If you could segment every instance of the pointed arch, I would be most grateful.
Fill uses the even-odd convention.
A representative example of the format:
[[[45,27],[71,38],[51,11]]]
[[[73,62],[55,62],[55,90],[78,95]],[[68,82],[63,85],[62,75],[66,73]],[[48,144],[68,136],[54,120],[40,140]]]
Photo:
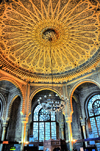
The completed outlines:
[[[22,88],[20,84],[15,80],[8,77],[2,77],[1,76],[0,81],[8,81],[15,85],[15,87],[19,89],[22,95],[22,98],[24,98],[24,93]]]
[[[72,89],[70,91],[69,95],[71,107],[72,112],[73,111],[72,102],[72,98],[74,93],[77,88],[78,87],[83,84],[86,83],[92,83],[96,85],[100,88],[100,84],[94,80],[90,79],[84,79],[79,81],[72,87]]]
[[[30,105],[29,108],[30,113],[28,114],[31,114],[31,102],[34,96],[39,92],[43,90],[49,90],[54,92],[57,93],[60,98],[61,98],[61,94],[62,95],[60,91],[59,91],[55,88],[52,89],[51,87],[40,87],[42,88],[38,88],[31,94],[29,104]]]

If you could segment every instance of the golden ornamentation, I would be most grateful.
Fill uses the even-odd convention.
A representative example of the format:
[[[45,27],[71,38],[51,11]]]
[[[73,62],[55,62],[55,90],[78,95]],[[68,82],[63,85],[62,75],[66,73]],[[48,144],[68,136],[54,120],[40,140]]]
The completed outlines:
[[[55,75],[67,72],[79,67],[88,61],[95,54],[99,47],[100,41],[99,43],[98,37],[99,33],[98,32],[99,21],[98,20],[98,13],[96,13],[96,6],[92,5],[89,1],[80,1],[80,2],[69,0],[65,2],[61,2],[61,0],[56,1],[56,5],[54,1],[50,0],[48,2],[45,0],[38,0],[37,2],[33,0],[20,0],[17,2],[13,1],[10,5],[6,6],[4,13],[0,16],[2,28],[0,30],[1,36],[1,40],[0,45],[2,53],[12,64],[16,64],[16,66],[21,68],[22,70],[26,70],[30,73],[35,73],[39,75],[44,74],[50,75],[51,71],[51,65],[52,67],[52,71]],[[52,37],[53,39],[52,41],[48,41],[48,37]],[[50,56],[50,48],[51,50],[51,58]],[[52,58],[52,66],[51,64],[51,60]]]

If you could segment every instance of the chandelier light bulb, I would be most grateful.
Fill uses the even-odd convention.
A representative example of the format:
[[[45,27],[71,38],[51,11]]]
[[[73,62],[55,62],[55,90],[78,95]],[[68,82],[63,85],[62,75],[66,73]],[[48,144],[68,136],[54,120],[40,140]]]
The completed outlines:
[[[55,112],[59,112],[60,111],[65,107],[66,101],[67,100],[62,99],[56,94],[53,92],[51,93],[45,94],[40,96],[38,100],[37,99],[38,104],[41,104],[43,109],[47,110],[51,112],[51,111]]]

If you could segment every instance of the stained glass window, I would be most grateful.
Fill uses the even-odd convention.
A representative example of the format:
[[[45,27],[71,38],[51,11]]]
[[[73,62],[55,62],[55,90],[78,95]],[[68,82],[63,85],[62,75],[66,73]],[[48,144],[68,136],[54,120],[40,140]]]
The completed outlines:
[[[92,96],[88,103],[88,114],[91,126],[91,128],[92,132],[90,134],[89,132],[89,137],[95,138],[100,136],[100,95],[98,94],[93,96]],[[97,143],[97,148],[100,149],[100,143]]]
[[[33,121],[38,121],[38,113],[41,108],[42,108],[41,104],[37,106],[36,107],[34,111],[34,116]]]
[[[33,117],[33,133],[34,141],[37,142],[37,141],[39,142],[43,142],[45,140],[49,140],[50,138],[55,139],[56,139],[56,125],[55,116],[55,112],[51,112],[44,109],[43,109],[41,105],[37,105],[35,109],[34,108]]]
[[[33,137],[35,142],[39,141],[38,140],[38,122],[34,122],[33,125],[33,131],[34,137]]]
[[[55,124],[57,123],[53,122],[51,124],[51,137],[52,139],[56,139],[56,125]]]
[[[95,95],[89,100],[88,107],[89,116],[99,115],[100,113],[100,95]]]
[[[46,121],[50,120],[50,112],[46,110],[42,109],[39,111],[39,121]]]
[[[49,140],[50,138],[50,122],[46,122],[45,125],[45,140]]]
[[[39,122],[39,142],[43,142],[44,140],[44,122]]]

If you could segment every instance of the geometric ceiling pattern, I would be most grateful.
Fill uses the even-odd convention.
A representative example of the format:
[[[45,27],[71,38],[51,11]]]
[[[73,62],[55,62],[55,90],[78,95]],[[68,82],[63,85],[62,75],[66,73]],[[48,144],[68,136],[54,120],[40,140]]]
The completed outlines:
[[[0,21],[1,26],[0,30],[1,40],[0,44],[2,55],[7,61],[24,71],[24,70],[37,75],[43,75],[47,74],[47,75],[51,74],[51,70],[54,75],[57,75],[70,72],[78,68],[87,63],[87,61],[93,57],[97,53],[99,46],[100,42],[99,27],[99,23],[100,17],[97,11],[97,5],[93,5],[90,1],[70,0],[19,0],[17,1],[12,1],[9,5],[5,4],[0,4],[2,5],[1,18],[0,16],[1,23]]]

